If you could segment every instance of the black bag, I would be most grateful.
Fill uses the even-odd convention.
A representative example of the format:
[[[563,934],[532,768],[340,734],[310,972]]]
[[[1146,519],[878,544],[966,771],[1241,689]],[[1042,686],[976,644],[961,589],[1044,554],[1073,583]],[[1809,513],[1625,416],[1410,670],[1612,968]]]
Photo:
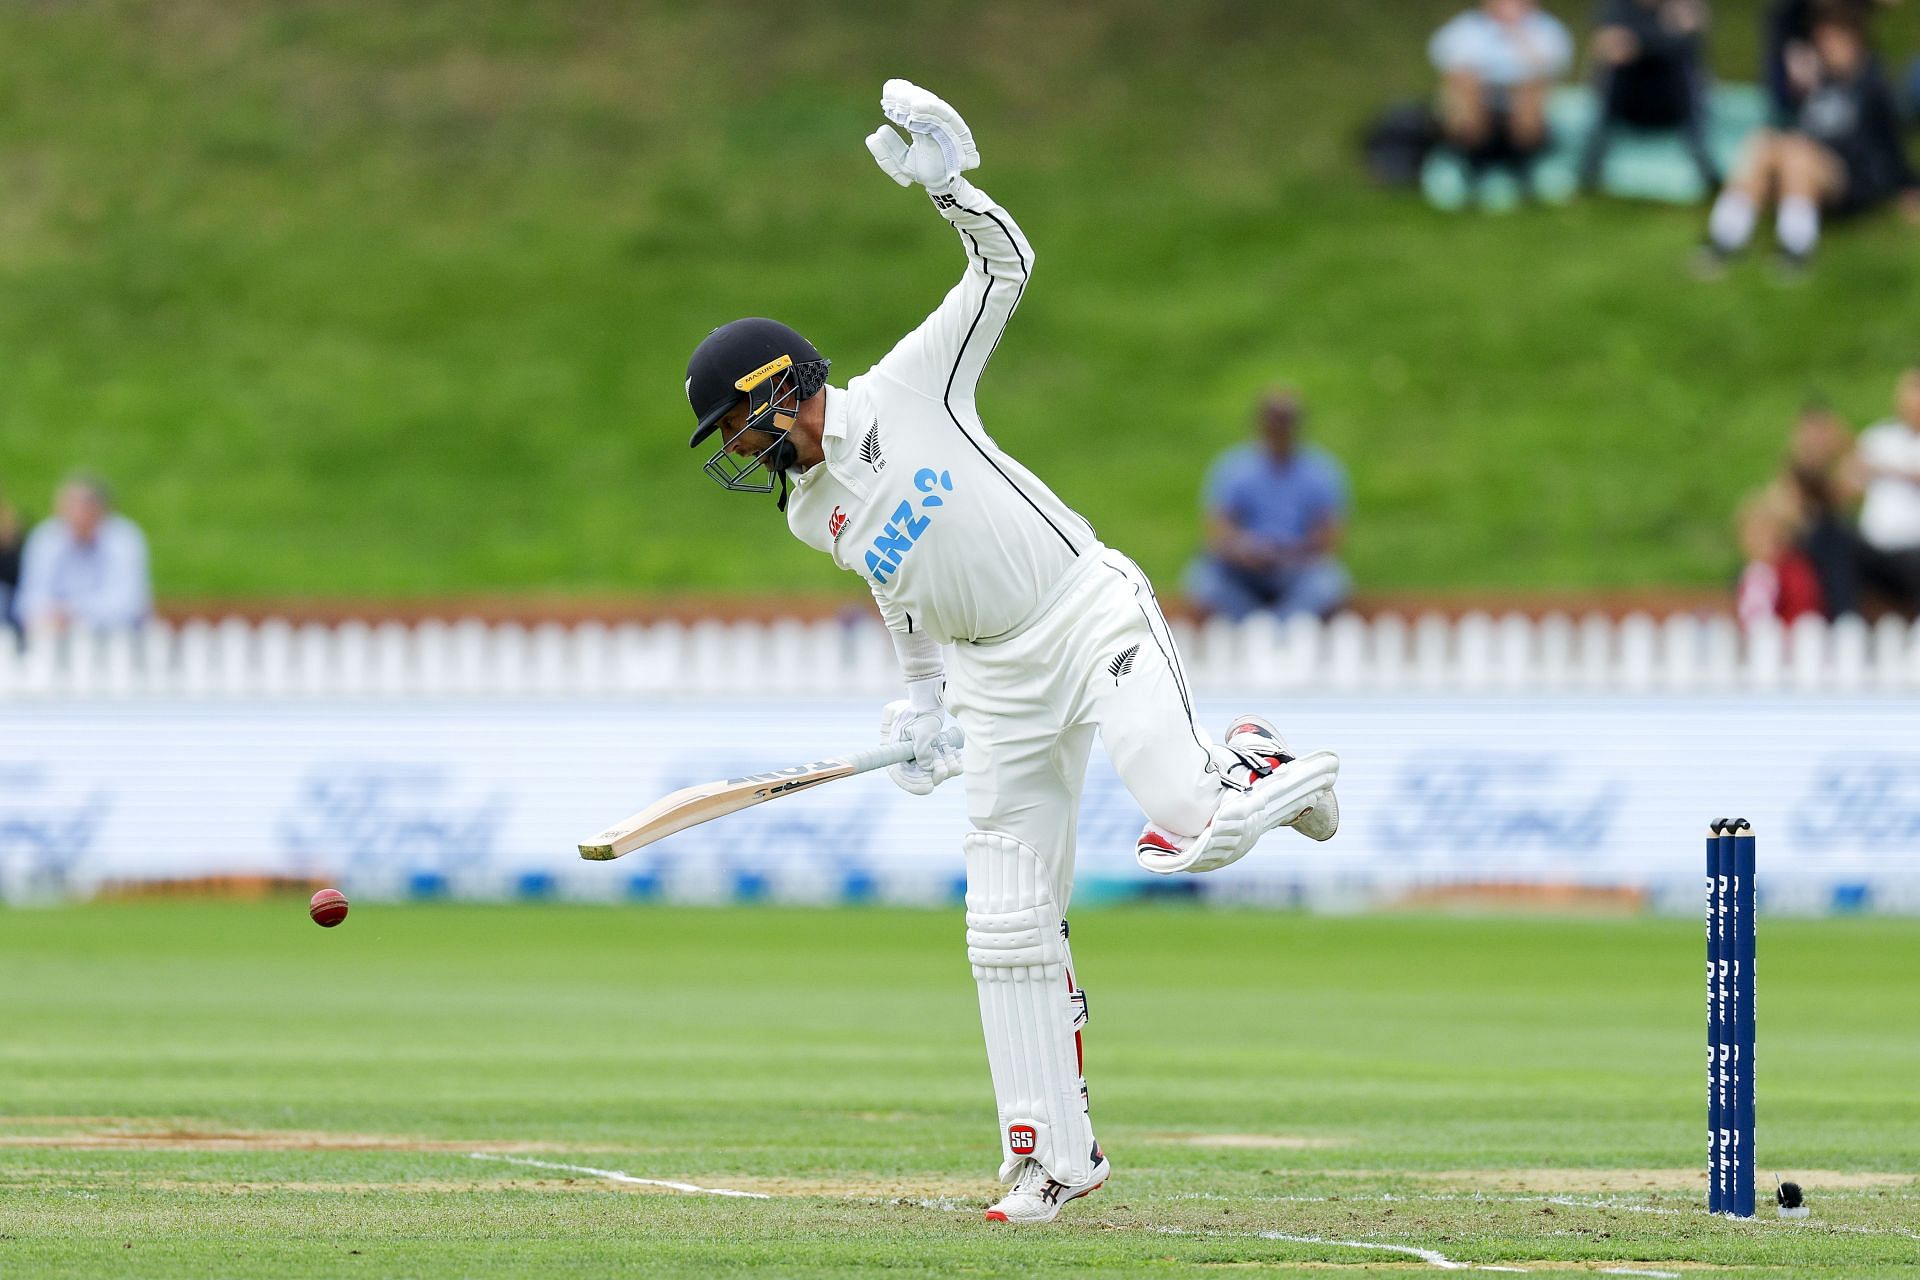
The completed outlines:
[[[1431,106],[1424,102],[1407,102],[1388,107],[1367,127],[1363,139],[1363,152],[1369,175],[1382,186],[1417,187],[1426,156],[1441,139],[1441,132]]]

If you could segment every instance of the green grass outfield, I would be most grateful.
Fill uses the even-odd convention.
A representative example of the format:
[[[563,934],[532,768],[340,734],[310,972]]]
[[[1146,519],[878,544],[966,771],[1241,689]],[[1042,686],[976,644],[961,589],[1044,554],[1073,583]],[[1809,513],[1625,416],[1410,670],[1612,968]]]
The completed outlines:
[[[833,592],[861,601],[860,584],[790,538],[768,501],[720,492],[685,448],[684,359],[712,324],[745,313],[788,317],[852,374],[866,368],[938,300],[964,265],[956,238],[919,197],[882,177],[863,148],[885,76],[917,77],[963,107],[986,157],[979,181],[1018,216],[1038,250],[1037,274],[981,389],[984,418],[998,437],[1169,589],[1199,540],[1196,489],[1209,456],[1245,434],[1249,401],[1269,379],[1296,380],[1314,405],[1313,431],[1350,464],[1357,497],[1350,558],[1363,590],[1720,586],[1737,566],[1730,519],[1738,495],[1776,467],[1792,410],[1817,388],[1857,422],[1882,413],[1920,327],[1920,232],[1882,216],[1834,233],[1803,288],[1775,286],[1761,254],[1712,287],[1685,276],[1705,211],[1596,202],[1505,217],[1449,216],[1367,184],[1356,157],[1359,128],[1383,103],[1427,94],[1426,35],[1465,0],[938,2],[419,0],[387,5],[246,0],[78,0],[4,7],[0,27],[0,483],[39,514],[60,472],[82,462],[107,470],[151,535],[163,595],[418,597],[456,593]],[[1714,41],[1720,74],[1753,80],[1759,0],[1723,0]],[[1889,51],[1920,47],[1920,5],[1883,19]],[[1588,0],[1552,4],[1578,24]]]
[[[1114,1161],[1114,1180],[1052,1227],[1013,1234],[981,1220],[997,1149],[974,1004],[955,912],[360,906],[338,931],[321,932],[293,901],[258,905],[150,904],[0,911],[0,1275],[440,1276],[776,1273],[1161,1273],[1230,1264],[1295,1275],[1438,1273],[1441,1260],[1554,1273],[1690,1274],[1700,1265],[1751,1277],[1920,1275],[1920,1045],[1911,1014],[1920,979],[1920,925],[1886,919],[1763,922],[1760,991],[1760,1167],[1804,1180],[1814,1212],[1806,1223],[1716,1221],[1703,1212],[1703,1028],[1699,930],[1681,920],[1296,916],[1134,909],[1085,912],[1074,937],[1093,1008],[1087,1048],[1098,1129]],[[590,1170],[764,1193],[768,1199],[724,1198],[621,1183]]]

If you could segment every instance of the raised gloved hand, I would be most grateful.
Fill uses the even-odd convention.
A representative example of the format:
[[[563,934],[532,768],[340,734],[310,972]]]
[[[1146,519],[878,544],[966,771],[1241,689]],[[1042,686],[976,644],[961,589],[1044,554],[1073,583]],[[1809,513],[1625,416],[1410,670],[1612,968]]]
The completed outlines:
[[[883,709],[881,742],[911,742],[915,748],[915,759],[889,767],[889,777],[903,790],[916,795],[928,795],[937,785],[962,773],[961,754],[943,734],[948,722],[942,710],[916,710],[908,700],[895,700]]]
[[[917,182],[933,192],[944,192],[961,172],[979,166],[980,157],[963,118],[948,103],[933,94],[906,80],[890,78],[882,88],[882,113],[891,121],[909,132],[910,142],[884,124],[865,140],[881,169],[903,187]]]

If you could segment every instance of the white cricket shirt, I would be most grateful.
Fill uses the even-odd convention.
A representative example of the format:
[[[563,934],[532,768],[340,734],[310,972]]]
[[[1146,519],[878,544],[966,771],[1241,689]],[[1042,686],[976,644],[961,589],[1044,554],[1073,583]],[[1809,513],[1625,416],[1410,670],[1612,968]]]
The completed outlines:
[[[992,639],[1022,630],[1063,590],[1075,565],[1102,548],[1090,525],[1026,468],[1003,452],[984,430],[975,407],[975,386],[1024,290],[1033,264],[1033,251],[1010,214],[961,178],[933,203],[958,232],[968,260],[965,273],[936,310],[871,370],[827,391],[822,462],[797,477],[786,515],[794,535],[866,580],[890,629],[929,636],[939,643]]]
[[[1868,482],[1858,522],[1861,534],[1871,545],[1882,550],[1899,551],[1920,547],[1920,477],[1920,433],[1898,419],[1876,425],[1861,434],[1856,447],[1859,458],[1869,465],[1905,473],[1892,476],[1876,476]]]

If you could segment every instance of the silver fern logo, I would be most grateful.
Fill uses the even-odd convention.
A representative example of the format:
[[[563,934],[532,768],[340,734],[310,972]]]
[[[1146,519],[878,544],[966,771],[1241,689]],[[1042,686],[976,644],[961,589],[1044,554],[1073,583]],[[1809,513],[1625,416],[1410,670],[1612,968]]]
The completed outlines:
[[[1109,674],[1117,681],[1131,672],[1140,647],[1138,643],[1117,655],[1107,667]]]
[[[860,447],[859,456],[862,462],[870,466],[875,473],[882,471],[886,464],[880,445],[878,424],[876,419],[866,434]]]

